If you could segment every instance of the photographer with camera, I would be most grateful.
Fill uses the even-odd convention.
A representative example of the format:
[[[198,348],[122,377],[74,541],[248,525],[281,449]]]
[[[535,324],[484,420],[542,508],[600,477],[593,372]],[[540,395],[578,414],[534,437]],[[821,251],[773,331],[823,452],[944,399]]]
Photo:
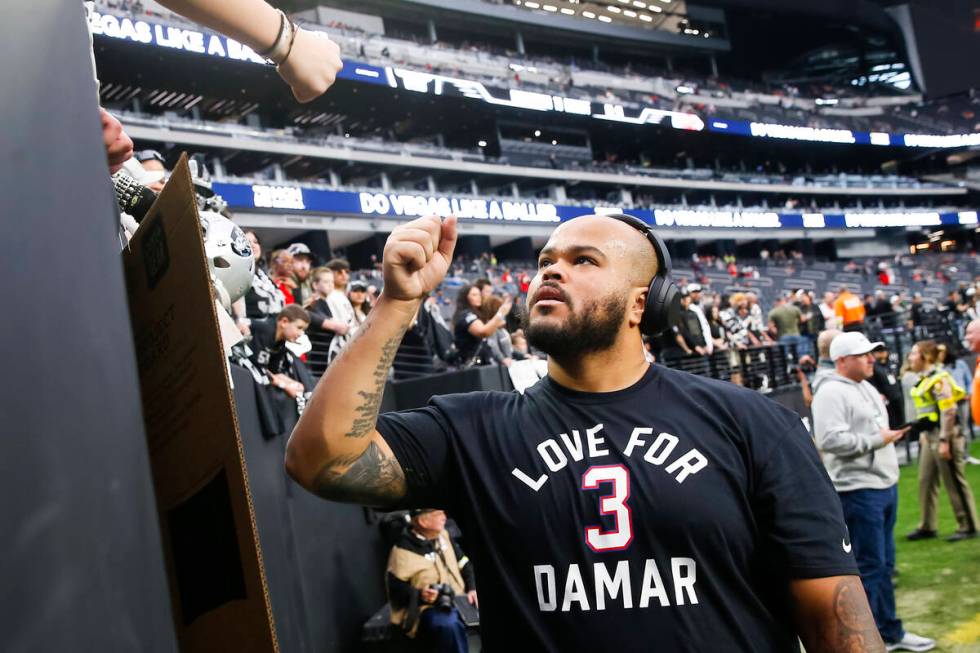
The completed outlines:
[[[417,509],[411,511],[411,524],[393,546],[389,559],[386,580],[387,591],[391,607],[391,622],[400,626],[409,637],[415,638],[426,650],[442,652],[465,653],[467,649],[466,627],[454,603],[454,596],[464,594],[471,605],[478,606],[473,568],[457,544],[453,542],[445,528],[447,518],[444,511],[433,509]]]

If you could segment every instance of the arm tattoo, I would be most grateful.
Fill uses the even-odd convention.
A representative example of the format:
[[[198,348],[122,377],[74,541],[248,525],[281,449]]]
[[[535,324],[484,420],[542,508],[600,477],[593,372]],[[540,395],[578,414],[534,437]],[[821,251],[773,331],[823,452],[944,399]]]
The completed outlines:
[[[858,577],[850,576],[840,580],[834,591],[832,608],[833,618],[824,623],[820,636],[823,646],[820,650],[836,653],[884,653],[886,649],[877,629],[860,581]]]
[[[406,483],[404,473],[394,456],[386,455],[376,443],[372,441],[363,453],[353,456],[341,456],[329,461],[317,475],[314,486],[318,495],[329,500],[375,506],[383,506],[403,498],[406,492]]]
[[[373,387],[371,391],[359,390],[357,394],[362,399],[355,409],[356,416],[349,431],[345,433],[345,437],[360,438],[369,434],[374,430],[389,370],[399,346],[401,338],[391,338],[382,346],[382,355],[373,372]]]

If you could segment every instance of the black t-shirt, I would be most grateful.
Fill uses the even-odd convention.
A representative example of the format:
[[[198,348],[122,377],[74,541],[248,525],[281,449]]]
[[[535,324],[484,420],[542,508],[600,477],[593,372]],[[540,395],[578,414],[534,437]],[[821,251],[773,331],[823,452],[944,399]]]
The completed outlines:
[[[456,317],[454,325],[454,339],[458,354],[461,362],[469,362],[478,356],[485,353],[483,350],[484,346],[484,339],[474,336],[468,331],[471,324],[479,319],[477,315],[472,311],[465,311]]]
[[[706,340],[698,314],[689,308],[680,311],[680,321],[678,327],[678,331],[684,339],[689,348],[699,347],[706,346]]]
[[[524,650],[571,651],[798,651],[788,596],[789,579],[857,574],[838,498],[799,417],[759,394],[728,384],[653,365],[639,382],[619,392],[592,394],[564,389],[547,377],[523,394],[488,392],[434,397],[425,409],[380,415],[377,427],[398,458],[409,485],[405,505],[444,507],[461,523],[480,578],[482,637],[488,651]]]
[[[872,377],[867,381],[881,394],[887,399],[887,410],[889,417],[889,424],[891,428],[897,428],[906,421],[904,417],[904,402],[902,385],[897,375],[889,367],[875,360]]]

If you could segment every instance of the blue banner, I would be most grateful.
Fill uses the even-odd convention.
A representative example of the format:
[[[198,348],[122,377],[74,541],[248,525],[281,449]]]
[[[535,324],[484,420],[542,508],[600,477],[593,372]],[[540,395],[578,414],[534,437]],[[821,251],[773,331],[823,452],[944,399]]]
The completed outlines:
[[[356,192],[261,184],[250,185],[214,182],[213,189],[234,209],[269,209],[277,211],[298,211],[368,217],[392,217],[410,219],[425,215],[455,215],[462,220],[477,222],[499,222],[521,224],[555,224],[586,214],[620,211],[616,208],[560,205],[546,202],[428,195],[392,192]],[[623,211],[655,226],[689,228],[771,229],[776,228],[832,229],[966,225],[977,225],[977,211],[945,212],[871,213],[781,213],[766,211],[712,211],[678,209],[627,209]]]

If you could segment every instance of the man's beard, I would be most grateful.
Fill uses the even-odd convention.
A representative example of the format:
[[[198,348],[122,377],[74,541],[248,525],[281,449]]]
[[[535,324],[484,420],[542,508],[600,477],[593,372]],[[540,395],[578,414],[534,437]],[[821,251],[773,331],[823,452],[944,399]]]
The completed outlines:
[[[529,345],[560,361],[570,362],[580,358],[584,355],[610,349],[615,343],[625,317],[627,298],[626,292],[586,302],[581,313],[575,313],[573,303],[566,301],[567,318],[564,324],[549,322],[539,318],[532,323],[530,319],[530,310],[524,312],[522,319],[522,327]]]

